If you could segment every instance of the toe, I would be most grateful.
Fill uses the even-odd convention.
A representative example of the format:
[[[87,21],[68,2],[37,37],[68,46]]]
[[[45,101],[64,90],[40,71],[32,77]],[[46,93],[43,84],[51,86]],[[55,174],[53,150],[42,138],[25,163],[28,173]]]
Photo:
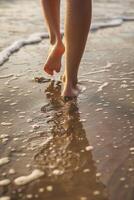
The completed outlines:
[[[44,69],[44,71],[50,75],[53,75],[53,70],[52,70],[47,66],[45,66]]]
[[[56,68],[55,70],[58,74],[60,72],[60,68]]]

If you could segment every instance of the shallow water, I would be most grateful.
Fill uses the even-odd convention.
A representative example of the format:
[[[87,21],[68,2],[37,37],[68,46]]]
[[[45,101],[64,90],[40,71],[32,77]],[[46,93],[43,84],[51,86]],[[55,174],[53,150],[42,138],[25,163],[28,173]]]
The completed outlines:
[[[2,50],[0,53],[0,66],[4,64],[10,57],[15,52],[21,49],[23,46],[38,43],[45,39],[49,38],[48,31],[47,33],[46,29],[44,33],[44,27],[43,16],[41,16],[41,7],[39,2],[32,0],[27,10],[26,4],[25,0],[21,1],[16,1],[12,5],[12,3],[8,1],[6,2],[2,0],[1,3],[1,8],[0,10],[2,14],[1,16],[2,28],[5,32],[4,36],[2,30],[2,37],[1,35],[2,40],[1,44],[2,46]],[[129,21],[134,21],[134,14],[133,9],[130,9],[134,4],[132,1],[128,1],[122,4],[120,1],[116,2],[112,1],[100,1],[94,1],[93,4],[93,13],[92,22],[90,30],[95,31],[105,28],[121,26],[124,22]],[[65,7],[65,3],[66,2],[62,1],[61,10],[61,33],[64,34],[64,23]],[[35,28],[38,24],[38,30],[40,30],[43,32],[34,32]],[[24,29],[24,25],[28,21],[28,25]],[[21,9],[25,9],[25,14]],[[9,25],[9,19],[12,22]],[[10,41],[12,41],[10,45],[9,44]],[[15,42],[13,40],[16,38]],[[33,33],[29,35],[29,33]],[[5,46],[6,44],[6,48],[4,48]],[[20,27],[21,24],[21,29]],[[0,49],[1,50],[1,45]]]
[[[30,0],[29,3],[25,0],[14,0],[13,2],[9,0],[1,0],[0,3],[0,21],[1,25],[0,30],[0,36],[1,40],[0,45],[0,50],[8,46],[18,39],[25,37],[27,37],[31,34],[38,32],[43,32],[44,30],[46,31],[43,20],[43,17],[41,13],[41,9],[39,1],[34,0]],[[134,9],[134,4],[133,0],[129,0],[125,1],[120,0],[114,1],[116,0],[94,0],[93,3],[93,18],[92,22],[95,26],[99,26],[100,24],[101,23],[109,25],[109,20],[114,19],[121,19],[126,18],[124,19],[130,18],[134,19],[134,14],[133,7]],[[64,26],[63,24],[64,20],[65,6],[65,1],[60,1],[62,2],[61,13],[61,28],[62,30]]]
[[[40,42],[44,39],[48,38],[49,36],[46,29],[44,33],[44,26],[43,17],[41,14],[41,7],[38,1],[32,0],[30,4],[27,8],[27,3],[25,0],[21,1],[14,1],[14,3],[7,1],[2,0],[0,3],[1,5],[0,12],[1,10],[1,24],[2,32],[1,36],[2,40],[0,44],[0,50],[3,49],[0,53],[0,66],[4,64],[10,57],[13,53],[17,51],[21,48],[26,45],[34,44]],[[96,31],[105,28],[121,26],[124,22],[129,21],[134,21],[134,13],[133,9],[134,5],[133,1],[129,0],[122,3],[121,1],[116,2],[112,1],[93,1],[93,15],[92,20],[91,31]],[[65,7],[65,3],[66,2],[62,1],[61,10],[61,31],[64,35],[64,23]],[[40,32],[35,32],[37,31],[35,28],[37,25]],[[22,9],[26,10],[24,13]],[[24,26],[25,23],[28,26]],[[9,22],[10,19],[10,24]],[[4,30],[4,35],[3,33]]]
[[[48,40],[43,41],[37,45],[26,46],[18,52],[10,57],[9,61],[4,64],[1,68],[0,89],[0,109],[1,113],[0,120],[0,179],[2,186],[0,186],[0,197],[6,196],[14,200],[34,199],[45,200],[133,200],[134,194],[134,161],[133,157],[134,153],[133,131],[134,119],[134,81],[133,60],[134,50],[133,46],[134,40],[134,29],[133,22],[124,24],[118,28],[101,30],[90,35],[85,53],[81,64],[79,76],[79,83],[83,90],[77,100],[65,103],[60,97],[62,85],[57,75],[52,82],[47,76],[45,83],[37,83],[33,77],[44,76],[42,69],[48,46]],[[27,19],[27,13],[31,20],[28,26],[19,28],[15,34],[7,31],[5,35],[0,32],[3,36],[1,47],[8,45],[15,39],[25,36],[37,31],[33,21],[37,23],[39,28],[39,32],[43,30],[42,25],[43,21],[38,24],[38,19],[42,19],[39,13],[35,17],[33,14],[38,8],[38,2],[30,0],[32,10],[28,11],[27,1],[23,0],[22,4],[25,8],[25,15],[21,13],[24,18],[25,23]],[[128,4],[130,7],[130,1],[119,3],[110,0],[109,3],[96,1],[94,9],[103,19],[108,16],[109,12],[104,16],[104,7],[112,11],[116,17],[120,15],[124,14],[124,9]],[[14,11],[20,12],[19,1],[15,1],[14,5],[8,1],[1,1],[1,5],[13,14],[13,20],[4,30],[15,30],[18,21],[14,22],[14,16],[20,18]],[[5,12],[5,19],[3,15],[2,20],[8,21],[7,15],[10,13]],[[21,185],[20,180],[25,182],[26,185]],[[99,21],[96,14],[95,23]],[[19,186],[15,180],[19,180]]]

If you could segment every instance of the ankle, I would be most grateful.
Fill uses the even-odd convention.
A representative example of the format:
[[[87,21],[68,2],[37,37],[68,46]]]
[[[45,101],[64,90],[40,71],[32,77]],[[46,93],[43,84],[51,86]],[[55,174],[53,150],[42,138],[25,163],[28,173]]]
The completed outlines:
[[[56,39],[55,35],[50,34],[49,39],[50,37],[50,43],[52,46],[55,45],[56,41]]]
[[[78,96],[78,90],[77,89],[73,87],[71,82],[64,84],[64,89],[63,87],[62,95],[60,96],[67,97],[74,97]]]
[[[64,88],[68,88],[69,89],[73,87],[73,82],[71,81],[65,81],[64,84]]]
[[[62,37],[62,35],[60,34],[55,34],[51,35],[50,39],[50,43],[53,45],[56,45],[63,46]]]
[[[62,40],[57,40],[55,43],[55,45],[58,46],[56,47],[65,51],[65,47]]]
[[[66,73],[64,73],[61,77],[62,83],[63,81],[65,85],[68,85],[69,84],[73,86],[74,87],[77,85],[78,81],[77,77],[73,78],[71,81],[67,81],[66,78]]]

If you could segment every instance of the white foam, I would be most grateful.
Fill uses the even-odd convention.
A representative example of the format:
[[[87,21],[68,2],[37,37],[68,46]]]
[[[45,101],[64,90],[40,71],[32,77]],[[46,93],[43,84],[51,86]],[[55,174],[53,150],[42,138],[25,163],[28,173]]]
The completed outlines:
[[[9,122],[2,122],[1,125],[6,126],[11,126],[13,124]]]
[[[98,92],[103,91],[103,87],[104,88],[110,84],[107,82],[106,82],[101,85],[99,87],[97,91]]]
[[[126,84],[122,84],[121,83],[120,88],[128,88],[128,85]]]
[[[82,79],[78,82],[82,83],[83,82],[96,83],[101,83],[101,82],[97,80],[87,79],[84,78],[82,81]]]
[[[1,79],[9,78],[15,76],[13,74],[10,74],[6,75],[0,76],[0,80]]]
[[[0,65],[1,65],[5,64],[3,63],[6,62],[13,53],[19,50],[25,45],[27,45],[41,42],[43,38],[47,38],[49,37],[48,33],[36,33],[31,35],[27,38],[23,38],[19,40],[16,41],[8,47],[3,50],[0,54]]]
[[[80,93],[82,93],[86,90],[86,86],[78,84],[78,88]]]
[[[96,31],[103,28],[115,27],[120,26],[125,22],[128,21],[134,21],[134,16],[122,16],[119,18],[115,18],[107,20],[107,18],[105,21],[101,22],[96,22],[91,25],[91,31]]]
[[[119,26],[123,24],[123,20],[124,21],[126,20],[123,18],[116,18],[114,19],[110,19],[103,22],[96,22],[91,25],[91,31],[95,31],[102,28],[114,27]]]
[[[133,79],[131,78],[127,78],[129,77],[125,78],[127,77],[123,78],[122,77],[118,78],[108,78],[111,80],[115,81],[128,80]]]
[[[0,134],[0,139],[4,139],[9,137],[9,135],[7,134],[2,134],[1,136]]]
[[[15,184],[21,186],[19,185],[24,185],[29,183],[43,176],[44,174],[44,172],[38,169],[37,169],[33,170],[33,171],[30,175],[24,176],[19,177],[14,180],[14,182]]]
[[[82,75],[90,75],[98,73],[109,72],[109,70],[107,69],[103,69],[101,70],[95,71],[84,74]]]
[[[27,38],[23,38],[16,41],[8,47],[6,48],[1,52],[0,53],[0,66],[4,64],[9,58],[13,53],[21,49],[24,45],[28,45],[41,42],[44,38],[45,39],[49,38],[49,34],[45,32],[41,32],[43,33],[35,33],[31,35]],[[104,22],[100,22],[92,24],[91,29],[91,31],[95,31],[102,28],[114,27],[122,25],[124,21],[134,21],[134,17],[132,16],[129,17],[125,16],[120,17],[122,18],[118,18],[107,20]],[[61,32],[62,36],[64,33],[63,29]]]
[[[115,19],[117,18],[113,19],[112,19],[105,22],[101,22],[99,25],[101,29],[102,28],[114,27],[122,25],[123,21],[123,19],[117,19],[119,18]]]
[[[9,58],[13,53],[19,50],[25,45],[27,45],[41,42],[44,38],[49,38],[49,34],[45,32],[43,33],[35,33],[31,35],[27,38],[23,38],[17,41],[16,41],[11,45],[3,50],[0,54],[0,65],[3,65]],[[117,18],[108,20],[104,22],[100,22],[92,24],[91,29],[92,31],[97,30],[103,28],[119,26],[125,21],[130,21],[134,20],[134,17],[130,17],[124,16],[121,18]],[[64,33],[64,31],[62,31],[62,36]]]
[[[33,124],[32,127],[33,129],[37,129],[41,127],[40,126],[39,124]]]
[[[110,68],[114,65],[112,64],[116,64],[114,63],[109,62],[102,68],[106,69]]]
[[[9,161],[10,161],[8,157],[3,157],[5,158],[0,158],[0,166],[4,165],[5,164],[9,163]]]
[[[34,120],[31,118],[29,118],[25,121],[28,123],[32,122]]]
[[[23,38],[17,41],[16,41],[11,45],[3,50],[0,54],[0,65],[7,61],[12,54],[13,53],[17,51],[25,45],[27,45],[41,42],[43,38],[49,38],[49,34],[45,32],[41,32],[43,33],[35,33],[31,35],[27,38]],[[92,24],[91,29],[92,31],[97,30],[101,28],[113,27],[123,25],[121,24],[125,21],[133,21],[134,19],[134,17],[132,16],[129,17],[125,16],[120,17],[122,18],[118,18],[107,20],[104,22],[100,22]],[[62,36],[64,33],[64,31],[62,31]]]
[[[28,45],[29,45],[41,42],[44,38],[45,39],[49,38],[49,34],[45,32],[40,32],[42,33],[36,33],[32,34],[27,38],[23,38],[16,41],[8,47],[6,48],[1,52],[0,53],[0,66],[4,64],[9,58],[13,53],[21,49],[23,46]],[[62,36],[63,34],[63,29],[61,32]]]
[[[134,74],[134,71],[130,71],[132,72],[124,73],[120,74],[123,76],[126,75],[130,75]]]

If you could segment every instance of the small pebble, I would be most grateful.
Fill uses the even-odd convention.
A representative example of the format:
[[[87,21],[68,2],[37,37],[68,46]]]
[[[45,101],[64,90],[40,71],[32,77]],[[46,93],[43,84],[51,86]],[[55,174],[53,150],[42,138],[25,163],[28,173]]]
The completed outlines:
[[[86,173],[90,172],[90,169],[84,169],[83,172]]]
[[[102,108],[98,108],[94,111],[99,112],[97,111],[102,111],[104,109]]]
[[[4,180],[0,180],[0,186],[6,186],[10,184],[12,182],[8,179],[2,179]]]
[[[3,111],[3,114],[6,114],[10,111]]]
[[[56,169],[54,170],[53,171],[54,176],[55,175],[59,175],[63,174],[63,171]]]
[[[10,161],[8,157],[3,157],[5,158],[0,158],[0,166],[4,165],[5,164],[9,163],[9,161]]]
[[[39,188],[39,192],[41,193],[44,192],[44,188]]]
[[[97,190],[93,192],[93,195],[96,196],[100,195],[100,191],[97,191]]]
[[[22,115],[18,117],[21,119],[26,117]]]
[[[33,197],[33,195],[31,194],[27,194],[26,196],[28,199],[32,199]]]
[[[100,177],[101,175],[101,173],[96,173],[96,177]]]
[[[80,200],[87,200],[87,197],[80,197]]]
[[[46,187],[46,190],[50,192],[53,191],[53,186],[50,185]]]
[[[134,147],[132,147],[128,150],[133,151],[134,151]]]
[[[28,124],[29,123],[33,121],[30,117],[29,119],[27,119]]]
[[[10,168],[8,173],[11,174],[15,174],[15,170],[11,168],[11,170]]]
[[[2,134],[1,136],[0,134],[0,139],[4,139],[9,137],[10,136],[6,134]]]
[[[2,122],[1,125],[6,126],[11,126],[13,124],[9,122]]]
[[[0,197],[0,200],[10,200],[12,199],[8,196],[2,196],[4,197]]]
[[[134,171],[134,168],[129,168],[128,171],[130,172]]]
[[[10,107],[11,106],[17,105],[17,102],[12,102],[14,103],[10,103]]]
[[[125,181],[126,180],[125,177],[121,177],[120,180],[121,181]]]
[[[87,151],[93,150],[93,146],[88,146],[84,149]]]

